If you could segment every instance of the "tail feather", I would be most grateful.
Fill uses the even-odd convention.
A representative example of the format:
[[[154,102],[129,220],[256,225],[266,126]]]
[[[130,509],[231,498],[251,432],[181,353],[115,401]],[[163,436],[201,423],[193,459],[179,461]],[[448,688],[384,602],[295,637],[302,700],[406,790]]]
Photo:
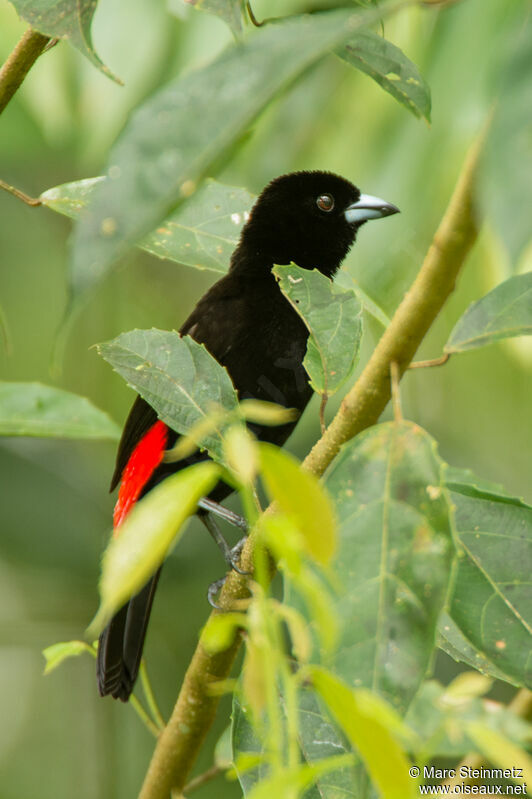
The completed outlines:
[[[159,569],[142,590],[118,611],[100,636],[98,649],[97,668],[98,688],[101,696],[110,695],[123,701],[128,701],[138,674],[148,622],[161,569]]]

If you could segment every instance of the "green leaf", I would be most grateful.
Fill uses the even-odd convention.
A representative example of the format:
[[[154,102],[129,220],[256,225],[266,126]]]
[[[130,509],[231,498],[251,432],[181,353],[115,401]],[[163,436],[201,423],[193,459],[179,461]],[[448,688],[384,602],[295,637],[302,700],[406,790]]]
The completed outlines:
[[[122,334],[112,341],[98,345],[98,353],[157,411],[158,417],[179,433],[185,434],[213,411],[221,407],[229,411],[236,410],[238,404],[236,393],[228,373],[208,352],[205,348],[188,336],[181,337],[177,332],[152,329],[131,331]],[[214,459],[222,460],[222,444],[220,427],[218,423],[214,428],[209,430],[202,442]]]
[[[506,41],[511,44],[506,49],[510,59],[501,71],[499,64],[500,89],[497,103],[485,146],[479,177],[478,201],[483,205],[513,259],[517,260],[531,240],[530,215],[526,210],[532,203],[532,104],[530,100],[530,87],[532,83],[532,52],[530,47],[532,24],[525,14],[515,14],[516,29],[506,33]]]
[[[499,768],[513,770],[520,775],[513,780],[519,785],[525,784],[532,785],[532,757],[520,747],[510,741],[504,736],[488,727],[480,722],[471,722],[467,726],[468,735],[473,739],[479,752],[489,761]]]
[[[119,439],[120,429],[107,414],[93,406],[88,399],[57,388],[35,383],[0,382],[0,435],[9,436],[22,436],[68,438]]]
[[[299,717],[300,743],[302,754],[306,762],[311,763],[336,755],[348,755],[352,750],[343,732],[331,721],[328,713],[324,709],[318,695],[309,689],[299,691]],[[341,796],[347,799],[359,799],[362,795],[363,775],[360,769],[355,769],[352,764],[346,764],[343,768],[339,768],[325,777],[318,780],[316,785],[318,797]]]
[[[230,48],[208,66],[179,77],[146,101],[132,116],[110,156],[108,170],[109,180],[97,188],[94,210],[85,213],[75,230],[71,280],[74,299],[102,279],[114,261],[155,227],[184,199],[191,196],[208,170],[235,142],[259,113],[278,93],[330,50],[348,39],[359,26],[378,17],[376,10],[356,11],[344,9],[287,19],[260,29],[240,45]]]
[[[445,347],[446,352],[453,353],[481,347],[501,339],[523,335],[532,334],[532,271],[508,279],[481,299],[471,305],[456,324]]]
[[[46,662],[44,674],[48,674],[60,665],[63,661],[72,657],[76,657],[84,653],[89,652],[94,658],[96,655],[96,651],[91,645],[83,641],[74,640],[72,641],[56,643],[44,649],[42,653],[45,658]]]
[[[168,477],[154,488],[139,502],[135,505],[119,529],[119,535],[111,539],[103,555],[101,576],[99,585],[100,597],[100,607],[89,628],[89,635],[97,635],[120,607],[132,596],[139,591],[156,571],[184,529],[183,524],[195,510],[199,500],[208,494],[219,478],[221,469],[213,462],[203,462],[184,469]]]
[[[338,50],[338,55],[349,64],[371,77],[386,91],[416,116],[423,117],[430,122],[431,106],[431,98],[430,89],[418,69],[397,46],[369,30],[362,30],[357,33],[348,44]]]
[[[273,796],[286,797],[284,796],[297,797],[302,796],[304,791],[316,783],[321,776],[340,768],[340,757],[336,755],[330,758],[317,761],[313,764],[302,764],[271,775],[254,785],[253,789],[246,795],[251,799],[269,799]],[[408,799],[405,795],[404,799]]]
[[[304,364],[314,390],[323,395],[329,396],[335,393],[348,376],[354,367],[360,342],[362,329],[361,318],[362,308],[353,290],[341,289],[317,270],[310,271],[294,265],[288,266],[275,266],[273,271],[279,282],[281,290],[305,323],[310,332]]]
[[[446,613],[441,613],[439,627],[439,647],[456,661],[466,663],[482,673],[509,683],[513,681],[511,677],[493,664],[491,660],[468,640],[450,616]]]
[[[422,681],[434,650],[437,620],[446,598],[451,571],[452,543],[448,503],[442,475],[442,463],[437,455],[435,441],[416,425],[404,422],[382,424],[369,429],[345,445],[325,476],[325,487],[333,499],[339,522],[339,544],[333,567],[344,587],[337,600],[336,613],[344,629],[334,662],[335,672],[342,678],[378,691],[400,710],[405,710]]]
[[[100,60],[93,47],[91,37],[91,28],[93,16],[97,6],[97,0],[12,0],[12,3],[20,16],[24,19],[36,30],[45,35],[55,38],[66,39],[105,74],[117,83],[122,83]]]
[[[140,248],[158,257],[200,269],[206,269],[222,274],[227,272],[231,255],[237,244],[241,230],[247,218],[256,196],[243,189],[222,184],[208,179],[187,203],[180,206],[138,244]],[[49,208],[72,218],[77,218],[84,209],[91,207],[96,188],[107,180],[103,176],[65,184],[49,189],[40,196],[41,202]]]
[[[453,593],[449,605],[449,614],[468,644],[480,653],[483,660],[483,670],[492,674],[490,664],[495,667],[494,676],[506,675],[506,679],[514,684],[532,687],[532,598],[530,592],[530,564],[532,560],[532,508],[518,500],[473,489],[466,485],[462,491],[459,484],[455,484],[450,496],[455,507],[456,528],[463,552],[457,563]],[[459,655],[461,648],[460,638],[453,639],[454,656]],[[466,648],[464,660],[471,662],[471,650]],[[444,624],[441,630],[444,637],[449,636]]]
[[[195,8],[210,13],[219,17],[226,22],[235,34],[241,33],[242,29],[242,0],[183,0],[187,3],[191,5]]]
[[[248,708],[242,704],[240,696],[235,692],[233,696],[232,717],[232,759],[245,797],[247,797],[255,784],[267,778],[270,770],[268,764],[263,760],[264,752],[263,745],[250,721]],[[252,768],[243,768],[243,763],[255,760]]]
[[[415,781],[409,775],[409,762],[404,751],[397,738],[398,730],[402,729],[401,721],[383,700],[367,691],[351,689],[335,676],[323,669],[312,669],[312,680],[314,686],[347,736],[352,745],[360,754],[375,785],[384,799],[407,799],[418,795]]]
[[[466,704],[450,704],[447,700],[448,689],[433,679],[424,683],[411,704],[406,717],[406,722],[420,737],[422,745],[418,752],[419,760],[429,760],[436,757],[461,758],[476,746],[467,732],[467,724],[474,721],[480,722],[519,745],[528,745],[532,732],[532,725],[516,715],[510,709],[491,700],[484,700],[472,697]]]
[[[261,473],[270,499],[277,502],[282,512],[295,523],[306,544],[306,549],[313,558],[321,563],[327,563],[334,553],[336,542],[335,522],[333,510],[329,499],[316,477],[308,472],[302,470],[300,464],[293,456],[270,444],[263,443],[259,445],[261,457]]]

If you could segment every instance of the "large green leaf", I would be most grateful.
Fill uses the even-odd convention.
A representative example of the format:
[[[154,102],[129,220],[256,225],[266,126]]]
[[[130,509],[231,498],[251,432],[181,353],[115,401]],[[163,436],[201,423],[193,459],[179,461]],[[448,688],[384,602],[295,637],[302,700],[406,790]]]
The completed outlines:
[[[431,104],[430,89],[417,68],[397,46],[369,30],[363,30],[358,32],[348,44],[338,50],[338,55],[349,64],[371,77],[385,90],[416,116],[425,118],[430,122]]]
[[[121,83],[100,60],[93,47],[91,37],[91,24],[97,5],[97,0],[11,0],[19,15],[29,23],[33,28],[41,33],[54,38],[65,38],[105,74],[117,82]]]
[[[332,722],[315,692],[309,689],[299,691],[299,710],[300,744],[302,755],[306,762],[315,762],[324,757],[347,754],[351,751],[351,747],[341,729]],[[360,769],[347,765],[334,771],[319,779],[316,785],[318,797],[329,797],[341,796],[347,799],[358,799],[362,794],[362,787],[364,783],[364,776]]]
[[[449,508],[442,476],[442,463],[437,455],[435,442],[418,426],[405,422],[381,424],[370,429],[348,443],[325,475],[325,486],[334,500],[340,527],[339,548],[333,564],[342,583],[336,610],[343,626],[342,636],[334,661],[335,672],[353,685],[371,688],[379,692],[400,710],[404,711],[421,683],[434,650],[438,616],[446,598],[451,569],[452,547]]]
[[[119,534],[111,540],[102,558],[102,570],[99,587],[101,600],[98,612],[89,629],[91,635],[97,635],[117,610],[132,596],[139,591],[156,571],[177,539],[177,535],[183,532],[185,520],[195,511],[198,501],[208,494],[219,478],[220,470],[217,465],[209,461],[186,468],[168,477],[149,492],[147,496],[135,505],[119,529]]]
[[[350,747],[345,737],[326,716],[315,693],[310,690],[302,690],[300,694],[300,705],[299,721],[301,761],[310,766],[319,765],[320,761],[333,764],[332,758],[350,754]],[[232,729],[232,743],[233,759],[244,794],[247,798],[255,786],[266,781],[271,773],[262,743],[251,721],[251,715],[236,693],[233,698]],[[356,799],[361,795],[356,792],[356,773],[350,765],[340,761],[337,767],[328,767],[325,774],[314,774],[313,784],[304,792],[304,799],[333,799],[337,796]],[[245,764],[253,765],[249,768],[243,768]],[[280,696],[281,708],[283,703]]]
[[[107,414],[93,406],[88,399],[57,388],[35,383],[0,382],[0,435],[9,436],[18,436],[71,438],[118,439],[120,435],[120,429]]]
[[[135,330],[122,334],[111,341],[98,345],[98,353],[157,411],[158,417],[179,433],[185,434],[219,409],[236,410],[238,403],[236,393],[227,371],[208,352],[205,348],[188,336],[181,337],[176,331],[148,330]],[[221,433],[218,424],[210,425],[202,444],[215,459],[223,460]]]
[[[418,794],[415,782],[409,774],[409,761],[395,731],[401,724],[400,720],[395,718],[392,709],[386,706],[382,699],[366,690],[353,690],[335,676],[323,669],[315,669],[313,673],[312,680],[315,687],[349,740],[352,746],[360,755],[382,799],[414,799]]]
[[[510,58],[505,66],[498,65],[499,95],[494,116],[487,138],[479,178],[478,200],[488,213],[492,224],[496,227],[512,258],[516,260],[532,239],[529,213],[526,209],[532,205],[532,104],[530,94],[530,87],[532,83],[532,50],[530,46],[532,24],[528,10],[521,15],[515,14],[516,27],[513,32],[507,31],[506,40],[512,46],[505,48]]]
[[[179,77],[149,99],[134,113],[109,158],[108,174],[110,179],[97,188],[94,208],[83,216],[75,230],[71,280],[74,297],[98,282],[117,258],[153,229],[184,199],[192,195],[208,169],[236,140],[273,97],[332,48],[339,46],[353,34],[355,29],[376,17],[376,11],[356,11],[344,9],[288,19],[262,28],[240,45],[232,47],[206,67]]]
[[[198,190],[188,203],[180,206],[155,229],[142,240],[138,246],[156,256],[200,269],[207,269],[220,273],[227,272],[231,255],[237,244],[241,229],[247,218],[255,196],[244,189],[221,184],[208,179]],[[103,176],[65,184],[49,189],[40,196],[42,203],[56,212],[74,218],[91,205],[97,186],[106,180]]]
[[[508,279],[475,303],[470,306],[455,326],[445,347],[445,351],[451,353],[477,348],[501,339],[523,335],[532,334],[532,271]]]
[[[283,293],[305,323],[310,332],[304,364],[314,390],[322,395],[327,396],[334,394],[349,375],[355,364],[362,332],[361,314],[362,308],[353,290],[340,288],[317,270],[309,271],[292,264],[288,266],[275,266],[273,270]]]
[[[242,0],[183,0],[197,9],[205,11],[219,17],[228,24],[235,34],[239,34],[242,30]]]
[[[518,685],[532,687],[532,594],[530,590],[530,565],[532,561],[532,508],[519,500],[498,494],[492,494],[467,484],[453,483],[451,496],[455,509],[456,525],[459,539],[463,547],[463,555],[458,559],[454,588],[449,607],[449,615],[461,633],[467,645],[451,630],[446,630],[444,618],[440,631],[444,639],[449,635],[453,657],[459,657],[463,649],[463,660],[474,664],[476,659],[470,648],[480,653],[479,668]]]

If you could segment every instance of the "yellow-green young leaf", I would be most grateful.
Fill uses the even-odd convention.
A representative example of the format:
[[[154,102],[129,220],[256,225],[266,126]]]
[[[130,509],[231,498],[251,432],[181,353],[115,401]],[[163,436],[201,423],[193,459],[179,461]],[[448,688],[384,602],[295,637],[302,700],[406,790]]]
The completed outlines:
[[[258,647],[251,638],[246,641],[246,652],[242,672],[242,688],[245,701],[249,706],[255,718],[259,719],[265,706],[267,691],[267,676],[265,672],[265,656],[268,656],[263,647]]]
[[[398,716],[390,725],[390,714],[394,714],[390,707],[386,713],[376,709],[381,703],[376,699],[374,703],[369,703],[366,691],[360,693],[351,689],[344,683],[324,669],[314,668],[311,673],[314,686],[319,693],[353,745],[359,752],[375,785],[383,799],[413,799],[416,795],[416,782],[409,775],[410,764],[403,749],[397,740],[397,731],[401,723]]]
[[[245,485],[251,485],[255,479],[258,469],[258,451],[256,441],[246,427],[241,424],[232,426],[227,432],[224,437],[223,448],[223,452],[226,464],[240,482]]]
[[[299,415],[298,409],[286,408],[275,403],[271,402],[253,399],[245,399],[240,404],[240,409],[245,419],[250,422],[274,426],[281,425],[295,421]]]
[[[295,609],[285,604],[275,603],[276,610],[286,623],[292,644],[292,646],[295,656],[300,663],[305,663],[310,659],[312,648],[312,643],[306,619]]]
[[[482,755],[497,767],[504,769],[521,769],[520,776],[515,781],[519,784],[526,783],[528,787],[528,795],[530,795],[530,786],[532,786],[532,757],[520,747],[512,742],[507,738],[481,722],[471,722],[466,725],[466,731]]]
[[[322,647],[326,653],[333,653],[340,637],[340,628],[338,618],[335,612],[335,605],[329,593],[324,590],[323,584],[310,569],[306,569],[292,581],[301,593],[308,608],[309,615],[316,628]]]
[[[56,668],[65,660],[72,657],[76,657],[86,652],[90,653],[95,658],[96,652],[93,646],[83,641],[73,640],[74,641],[56,643],[44,649],[42,653],[46,661],[44,672],[45,675],[49,673]]]
[[[241,613],[224,612],[224,613],[210,617],[202,632],[201,641],[204,648],[210,653],[214,653],[224,651],[230,646],[234,639],[237,630],[246,626],[246,618],[245,614]]]
[[[459,705],[467,703],[472,699],[482,696],[488,692],[493,684],[493,680],[489,677],[478,672],[471,671],[460,674],[449,684],[441,697],[440,701],[448,705]]]
[[[111,540],[103,556],[101,577],[99,586],[101,599],[99,610],[89,629],[91,636],[101,631],[111,616],[133,595],[138,591],[155,572],[166,556],[178,533],[182,531],[184,522],[195,510],[198,500],[208,494],[219,478],[220,468],[211,461],[194,465],[165,479],[134,507],[120,528],[120,534]]]
[[[262,515],[259,522],[262,539],[267,548],[271,551],[283,572],[287,573],[291,576],[300,574],[303,563],[303,556],[305,548],[305,543],[299,530],[292,520],[281,513]]]
[[[277,502],[282,511],[295,522],[305,541],[307,552],[320,563],[328,563],[334,554],[336,543],[335,519],[330,501],[316,477],[308,472],[303,471],[298,461],[292,456],[270,444],[260,444],[261,472],[270,498]]]

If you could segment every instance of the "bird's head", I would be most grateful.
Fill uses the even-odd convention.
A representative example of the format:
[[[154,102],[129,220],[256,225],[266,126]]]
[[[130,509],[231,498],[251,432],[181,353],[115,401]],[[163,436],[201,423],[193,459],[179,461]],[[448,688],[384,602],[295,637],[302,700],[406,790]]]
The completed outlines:
[[[359,189],[344,178],[328,172],[314,171],[285,174],[273,180],[260,194],[242,231],[240,242],[233,259],[233,268],[251,269],[293,262],[301,267],[309,269],[316,268],[328,276],[333,276],[355,239],[358,228],[368,220],[381,218],[400,212],[397,207],[376,197],[360,193]]]

